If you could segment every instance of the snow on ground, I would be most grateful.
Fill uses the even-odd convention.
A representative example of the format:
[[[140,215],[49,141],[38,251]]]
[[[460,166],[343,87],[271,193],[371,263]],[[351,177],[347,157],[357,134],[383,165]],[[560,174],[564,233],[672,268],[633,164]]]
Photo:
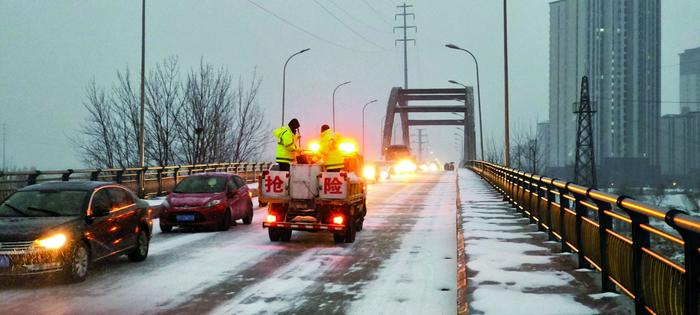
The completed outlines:
[[[456,310],[456,281],[457,277],[456,252],[455,198],[454,173],[446,171],[440,178],[440,182],[428,194],[420,196],[419,204],[426,205],[417,215],[418,220],[412,230],[403,236],[400,249],[390,259],[383,262],[376,279],[362,290],[363,297],[352,303],[349,314],[454,314]]]
[[[468,286],[472,293],[468,303],[471,310],[488,314],[594,314],[598,311],[576,301],[572,294],[564,293],[541,293],[546,289],[571,286],[575,276],[566,272],[547,267],[556,256],[551,254],[548,248],[528,243],[535,233],[530,229],[522,229],[528,222],[512,210],[490,186],[471,171],[460,169],[459,174],[459,187],[465,244],[465,252],[467,256]]]

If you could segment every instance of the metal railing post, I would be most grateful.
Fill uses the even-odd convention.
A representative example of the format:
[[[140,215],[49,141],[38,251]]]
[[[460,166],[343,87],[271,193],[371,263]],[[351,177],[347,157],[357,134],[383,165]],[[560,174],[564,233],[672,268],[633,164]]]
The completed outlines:
[[[588,216],[588,208],[582,203],[586,198],[586,196],[575,193],[574,192],[575,204],[576,222],[575,226],[576,240],[576,246],[578,250],[578,258],[579,268],[586,268],[590,270],[591,266],[585,258],[585,248],[583,244],[583,234],[582,230],[583,218]],[[588,193],[591,189],[589,187]]]
[[[68,181],[70,180],[70,176],[74,173],[74,170],[72,169],[67,169],[66,172],[62,174],[62,181]]]
[[[547,194],[547,213],[548,211],[547,220],[547,225],[549,226],[548,235],[548,240],[551,241],[555,240],[556,238],[554,234],[554,228],[553,223],[552,212],[553,204],[556,203],[556,195],[554,191],[556,188],[553,183],[557,179],[552,179],[546,186]]]
[[[615,292],[615,284],[610,280],[608,251],[608,235],[607,231],[613,229],[613,222],[611,217],[604,212],[611,211],[613,207],[608,203],[595,200],[595,203],[598,208],[599,238],[599,252],[600,258],[601,278],[601,286],[603,292]]]
[[[123,182],[123,175],[125,171],[125,169],[123,168],[121,169],[116,171],[115,181],[120,184]]]
[[[567,182],[564,189],[559,189],[559,206],[560,204],[559,218],[557,218],[559,221],[561,241],[561,252],[571,252],[571,250],[567,244],[567,240],[566,236],[568,232],[565,223],[565,217],[566,209],[570,209],[570,200],[565,197],[569,191],[565,188],[571,183]]]
[[[635,297],[635,310],[636,314],[645,314],[646,312],[643,294],[643,288],[642,283],[643,279],[642,272],[642,264],[643,248],[648,248],[650,245],[650,233],[642,228],[641,225],[649,225],[649,217],[625,208],[622,204],[623,200],[630,197],[623,195],[617,199],[617,206],[628,214],[631,219],[633,259],[633,268],[632,272],[633,276],[633,293]]]
[[[700,234],[688,230],[675,224],[674,219],[677,215],[682,214],[688,215],[688,212],[672,209],[666,213],[665,222],[679,232],[684,241],[685,265],[685,271],[684,306],[685,314],[692,315],[696,315],[700,314]]]
[[[37,182],[37,177],[41,175],[41,171],[37,170],[35,170],[34,173],[28,175],[27,180],[27,186],[36,184]]]
[[[160,167],[157,171],[157,173],[158,189],[157,195],[159,196],[162,195],[163,191],[163,184],[162,180],[163,178],[162,174],[164,170],[163,167]]]
[[[97,169],[91,172],[90,179],[92,181],[97,181],[99,179],[99,175],[102,170],[103,169]]]

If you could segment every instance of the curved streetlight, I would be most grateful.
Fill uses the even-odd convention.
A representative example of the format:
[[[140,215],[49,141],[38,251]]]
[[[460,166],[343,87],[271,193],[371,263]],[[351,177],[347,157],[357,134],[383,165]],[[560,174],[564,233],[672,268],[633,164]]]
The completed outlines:
[[[472,57],[475,63],[476,70],[477,88],[478,107],[479,111],[479,117],[480,139],[480,143],[481,159],[483,160],[484,156],[483,153],[483,134],[482,121],[480,95],[480,88],[479,71],[478,62],[475,56],[469,51],[453,44],[446,44],[445,46],[448,48],[459,50],[466,52]],[[455,84],[460,84],[455,81],[451,80],[448,82]]]
[[[351,83],[351,81],[346,81],[336,86],[333,92],[332,101],[332,127],[334,131],[336,130],[335,127],[335,94],[338,88],[344,85]]]
[[[366,154],[365,151],[365,118],[364,120],[365,114],[365,110],[368,105],[372,103],[377,102],[377,99],[375,99],[367,103],[363,106],[362,115],[362,154],[363,156]]]
[[[478,104],[479,114],[480,144],[481,161],[484,157],[483,152],[483,128],[481,115],[481,111],[480,96],[478,96],[479,101]],[[448,82],[454,84],[459,85],[465,88],[466,90],[467,86],[458,82],[454,80],[448,80]],[[478,70],[477,73],[477,90],[479,90],[478,75]],[[466,105],[466,99],[465,102],[465,107]],[[480,92],[477,93],[480,94]]]
[[[286,73],[286,69],[287,65],[292,58],[297,55],[305,52],[310,50],[310,48],[306,48],[291,55],[286,61],[284,65],[283,72],[283,78],[282,105],[282,121],[281,125],[285,124],[284,112],[285,114],[285,103]]]

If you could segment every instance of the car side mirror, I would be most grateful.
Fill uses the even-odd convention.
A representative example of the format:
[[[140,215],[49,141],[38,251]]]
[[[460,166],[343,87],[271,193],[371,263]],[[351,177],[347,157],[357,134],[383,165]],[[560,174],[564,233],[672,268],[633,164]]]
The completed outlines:
[[[100,217],[105,216],[110,213],[110,210],[106,208],[98,207],[97,208],[93,208],[93,216],[96,217]]]

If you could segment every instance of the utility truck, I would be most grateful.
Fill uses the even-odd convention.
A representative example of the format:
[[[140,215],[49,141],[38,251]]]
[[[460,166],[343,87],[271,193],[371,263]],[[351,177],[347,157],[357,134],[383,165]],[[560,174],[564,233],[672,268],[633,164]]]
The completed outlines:
[[[332,233],[335,243],[353,243],[357,232],[362,230],[366,212],[366,182],[359,173],[362,167],[362,157],[356,153],[355,145],[341,143],[340,147],[345,155],[344,168],[339,172],[326,172],[321,164],[316,163],[318,150],[306,150],[297,159],[297,163],[291,165],[289,172],[272,170],[263,172],[259,179],[260,201],[268,203],[268,213],[263,223],[263,228],[268,228],[270,242],[290,241],[293,230],[311,232],[326,231]],[[311,144],[311,148],[318,147]]]

